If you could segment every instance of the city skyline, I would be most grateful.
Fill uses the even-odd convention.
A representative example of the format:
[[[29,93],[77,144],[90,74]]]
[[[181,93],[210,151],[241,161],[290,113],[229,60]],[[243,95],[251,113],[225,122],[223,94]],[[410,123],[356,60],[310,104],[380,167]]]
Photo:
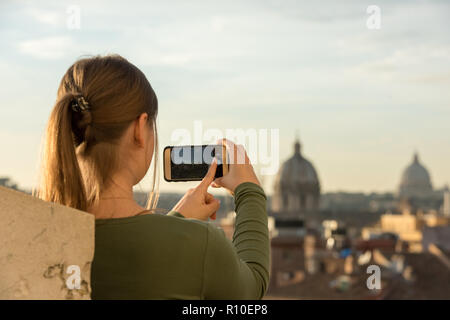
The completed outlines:
[[[450,5],[443,1],[428,2],[414,1],[398,4],[383,0],[376,3],[381,9],[381,30],[369,30],[366,26],[368,2],[346,1],[339,4],[329,1],[326,5],[292,1],[260,1],[217,3],[194,1],[188,5],[181,1],[175,6],[159,2],[140,1],[124,10],[118,2],[77,2],[81,12],[80,29],[70,31],[66,24],[70,2],[42,1],[39,6],[29,1],[6,1],[0,4],[1,43],[0,72],[2,101],[0,109],[0,176],[9,176],[23,188],[32,188],[36,181],[41,138],[56,95],[58,83],[66,69],[78,58],[87,54],[119,53],[143,70],[154,88],[160,103],[158,121],[161,153],[164,146],[172,144],[170,137],[173,131],[180,128],[192,129],[195,120],[202,120],[206,128],[280,129],[280,165],[293,154],[294,135],[298,129],[303,154],[317,169],[323,191],[376,192],[397,191],[403,169],[412,161],[414,152],[418,152],[420,160],[429,171],[434,188],[441,188],[450,182],[450,135],[447,130],[450,117],[450,33],[446,13]],[[193,184],[169,184],[161,179],[160,190],[181,192]],[[263,182],[269,194],[273,192],[273,176],[266,176]],[[147,176],[140,185],[144,191],[152,184]]]
[[[402,171],[400,182],[396,187],[391,190],[378,191],[346,190],[342,189],[334,190],[323,190],[321,194],[334,194],[338,193],[357,194],[361,193],[366,195],[375,194],[391,194],[394,196],[399,196],[400,188],[405,172],[417,159],[421,165],[423,165],[417,152],[415,152],[411,161]],[[186,186],[195,185],[198,182],[183,182],[179,183],[173,182],[168,185],[177,185],[181,188],[164,188],[159,190],[160,192],[168,194],[172,193],[177,194],[184,192]],[[0,175],[0,180],[6,181],[8,185],[13,188],[17,188],[24,191],[31,192],[33,188],[22,188],[13,177],[6,175]],[[272,196],[275,188],[275,184],[267,187],[264,178],[260,176],[263,187],[269,190],[265,190],[268,195]],[[431,186],[433,191],[437,191],[441,192],[444,190],[449,190],[449,183],[442,186],[435,186],[432,182],[430,177]],[[147,193],[151,190],[143,189],[142,182],[134,187],[134,192],[141,193]],[[212,193],[219,193],[226,194],[227,192],[221,189],[217,190],[212,189]],[[283,165],[289,159],[285,159],[280,165],[280,169]],[[429,175],[429,171],[425,168]],[[162,172],[158,173],[162,175]],[[278,169],[277,176],[279,173]]]

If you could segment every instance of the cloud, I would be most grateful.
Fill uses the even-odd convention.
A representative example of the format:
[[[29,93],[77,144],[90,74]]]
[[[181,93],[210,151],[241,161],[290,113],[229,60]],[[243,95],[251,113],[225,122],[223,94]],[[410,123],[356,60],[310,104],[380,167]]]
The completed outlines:
[[[20,53],[31,56],[35,58],[42,59],[59,59],[69,52],[70,52],[73,42],[71,38],[67,36],[57,36],[55,37],[48,37],[37,39],[27,40],[23,41],[18,44],[18,49]]]
[[[55,26],[62,25],[63,21],[63,16],[60,12],[48,10],[44,10],[35,8],[31,8],[27,9],[27,11],[28,16],[29,15],[37,21],[41,23],[46,24],[51,26]]]
[[[448,73],[442,75],[442,70],[443,66],[448,66],[450,61],[450,47],[445,45],[444,46],[426,45],[417,45],[394,50],[391,54],[384,57],[364,62],[354,67],[353,71],[369,74],[376,72],[385,74],[399,74],[415,81],[424,82],[434,81],[438,82],[447,81]]]
[[[213,31],[218,32],[222,32],[225,28],[227,23],[227,19],[223,17],[215,16],[214,15],[211,19],[211,27]]]
[[[443,84],[450,83],[450,74],[449,72],[446,72],[442,73],[432,73],[414,77],[411,79],[413,82],[424,83],[432,85],[435,84]]]

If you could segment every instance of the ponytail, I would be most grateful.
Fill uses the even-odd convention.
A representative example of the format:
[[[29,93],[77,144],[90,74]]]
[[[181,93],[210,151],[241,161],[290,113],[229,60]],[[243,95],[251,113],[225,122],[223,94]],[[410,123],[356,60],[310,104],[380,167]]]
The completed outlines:
[[[67,93],[60,97],[52,110],[46,131],[46,135],[44,149],[41,181],[39,189],[37,191],[37,196],[44,200],[58,203],[81,210],[86,211],[87,202],[85,188],[81,172],[76,153],[74,137],[72,127],[72,120],[73,114],[71,108],[71,104],[75,98],[74,93]]]

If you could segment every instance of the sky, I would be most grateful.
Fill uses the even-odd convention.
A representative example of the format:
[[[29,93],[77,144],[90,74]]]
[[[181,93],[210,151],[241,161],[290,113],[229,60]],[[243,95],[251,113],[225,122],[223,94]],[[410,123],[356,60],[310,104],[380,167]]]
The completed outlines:
[[[280,147],[278,156],[280,163],[292,155],[295,136],[300,136],[303,155],[313,163],[317,171],[323,191],[375,192],[396,191],[402,171],[411,162],[415,150],[431,175],[433,186],[439,188],[450,182],[450,18],[450,3],[446,1],[380,1],[300,1],[296,0],[202,1],[96,1],[0,1],[0,176],[9,176],[23,188],[31,188],[36,184],[42,135],[55,99],[60,79],[70,65],[84,55],[118,53],[144,71],[159,99],[158,125],[160,149],[173,143],[171,136],[175,130],[182,128],[192,131],[196,120],[206,129],[279,130]],[[369,29],[367,7],[374,4],[380,8],[380,29]],[[193,184],[160,182],[161,191],[180,191]],[[73,21],[73,5],[80,10],[79,28],[69,28],[67,22]],[[269,194],[273,190],[273,175],[263,176],[263,184]],[[149,174],[139,186],[147,191],[151,181]]]

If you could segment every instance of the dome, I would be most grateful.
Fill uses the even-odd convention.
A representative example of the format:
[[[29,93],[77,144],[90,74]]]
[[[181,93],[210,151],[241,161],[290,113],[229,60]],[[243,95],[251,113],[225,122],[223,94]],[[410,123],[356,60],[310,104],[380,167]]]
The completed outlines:
[[[311,162],[304,158],[300,152],[300,144],[296,141],[294,155],[282,164],[279,171],[278,176],[279,183],[284,187],[289,188],[296,189],[302,186],[310,188],[317,188],[319,184],[318,176],[314,167]]]
[[[409,197],[416,197],[425,196],[429,194],[432,190],[432,186],[430,176],[428,171],[419,161],[418,154],[414,153],[413,162],[405,169],[402,175],[400,184],[399,191],[400,196]]]
[[[320,193],[320,185],[317,173],[312,163],[301,155],[301,144],[296,140],[294,147],[294,154],[282,164],[275,179],[273,203],[272,209],[275,211],[296,211],[306,209],[317,209],[318,205],[318,200]]]

